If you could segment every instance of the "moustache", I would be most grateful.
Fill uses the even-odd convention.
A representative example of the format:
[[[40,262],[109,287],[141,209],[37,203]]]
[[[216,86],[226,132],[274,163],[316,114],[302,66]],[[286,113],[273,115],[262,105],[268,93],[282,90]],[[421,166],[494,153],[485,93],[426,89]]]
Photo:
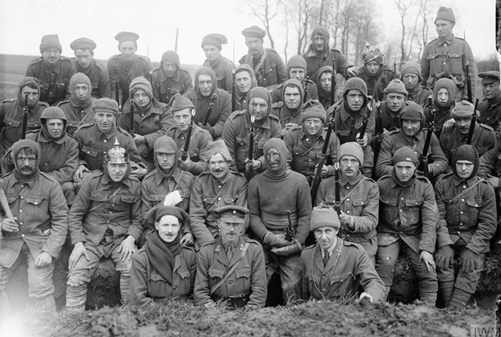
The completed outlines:
[[[20,170],[33,170],[33,167],[24,165],[20,167]]]

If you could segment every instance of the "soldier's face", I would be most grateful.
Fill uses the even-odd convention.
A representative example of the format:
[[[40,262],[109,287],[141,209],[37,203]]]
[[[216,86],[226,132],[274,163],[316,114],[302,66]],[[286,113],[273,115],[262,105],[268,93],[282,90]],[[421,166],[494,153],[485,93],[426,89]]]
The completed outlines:
[[[458,128],[459,133],[463,135],[465,135],[469,133],[469,131],[471,123],[471,117],[466,117],[464,118],[455,118],[455,122]]]
[[[176,158],[176,154],[174,153],[173,153],[156,152],[156,154],[157,162],[161,169],[168,171],[174,167]]]
[[[177,70],[177,65],[174,63],[166,61],[167,62],[162,63],[162,68],[166,76],[169,77],[169,78],[174,76]]]
[[[289,78],[292,79],[296,79],[301,82],[304,78],[305,71],[303,68],[295,67],[291,67],[289,71]]]
[[[224,245],[233,245],[237,243],[243,226],[243,224],[239,222],[232,222],[220,219],[219,222],[220,236],[221,234],[222,241]]]
[[[320,34],[316,34],[314,37],[313,42],[315,49],[320,52],[324,50],[325,46],[325,41],[324,36]]]
[[[320,85],[322,89],[329,92],[331,91],[332,79],[332,74],[329,72],[325,72],[321,75],[320,80]]]
[[[206,56],[207,60],[211,61],[215,61],[219,56],[220,55],[220,51],[218,47],[214,45],[208,44],[203,47],[204,52]]]
[[[35,165],[36,165],[37,157],[36,153],[27,148],[22,148],[18,153],[16,159],[17,168],[20,170],[23,175],[29,175],[33,173],[36,168]]]
[[[361,108],[364,101],[364,96],[359,90],[353,89],[347,93],[346,97],[347,103],[350,109],[354,111],[359,111]]]
[[[419,77],[415,74],[406,74],[402,77],[402,81],[404,84],[406,89],[413,90],[411,89],[415,88],[418,84]]]
[[[268,115],[268,107],[267,101],[259,97],[253,97],[250,102],[249,105],[250,114],[255,116],[255,120],[259,121],[267,117]]]
[[[336,236],[338,232],[338,229],[330,227],[323,227],[316,229],[314,232],[315,239],[322,249],[329,249],[336,241]]]
[[[184,131],[188,130],[192,118],[191,111],[193,109],[187,108],[174,112],[173,114],[174,120],[176,125],[179,130],[184,132]]]
[[[263,40],[259,38],[247,37],[245,38],[246,44],[251,55],[255,55],[259,53],[263,50]]]
[[[390,110],[394,112],[398,112],[403,106],[405,102],[405,96],[401,94],[395,93],[390,93],[386,95],[386,99],[387,105]]]
[[[213,155],[210,159],[208,163],[209,167],[209,170],[214,177],[219,180],[223,179],[226,175],[229,170],[229,164],[224,158],[220,153]]]
[[[124,177],[126,173],[127,169],[127,163],[108,163],[108,172],[110,176],[111,179],[115,182],[120,182]]]
[[[42,57],[44,62],[49,65],[54,65],[59,61],[61,54],[61,52],[57,49],[51,48],[53,49],[48,49],[43,51],[42,53]]]
[[[209,75],[205,75],[201,74],[199,77],[198,81],[198,85],[200,92],[203,97],[209,97],[212,91],[212,85],[213,85],[211,77]]]
[[[416,169],[416,165],[414,163],[406,161],[402,161],[395,164],[395,172],[397,177],[400,181],[405,183],[406,182],[412,178]]]
[[[359,162],[354,156],[346,155],[341,158],[341,159],[339,163],[340,164],[340,168],[342,175],[349,178],[357,176],[359,172],[360,167],[360,163]]]
[[[149,105],[151,100],[144,90],[142,89],[136,89],[134,92],[133,99],[134,97],[134,103],[140,108],[145,108]]]
[[[47,120],[46,121],[46,127],[48,132],[50,136],[54,138],[58,138],[61,137],[64,130],[64,124],[62,119],[49,119]]]
[[[445,106],[449,100],[450,95],[447,89],[446,88],[442,88],[437,92],[437,96],[436,98],[440,106]]]
[[[402,128],[405,134],[406,135],[410,137],[414,136],[415,135],[419,132],[421,127],[421,123],[420,121],[408,120],[402,120]]]
[[[316,117],[312,117],[314,118],[309,118],[305,120],[303,124],[304,124],[306,131],[309,135],[316,135],[323,127],[323,123],[321,119]]]
[[[292,110],[298,108],[301,103],[301,98],[300,93],[298,88],[294,86],[290,86],[285,88],[284,93],[284,102],[287,107],[288,108]]]
[[[83,102],[89,97],[90,93],[90,89],[88,85],[84,83],[79,83],[75,85],[72,92],[74,92],[76,95],[77,99]]]
[[[483,94],[486,99],[492,99],[498,97],[501,93],[500,85],[500,81],[496,81],[496,82],[482,85],[483,90]]]
[[[120,43],[119,48],[122,57],[127,61],[128,61],[132,60],[135,55],[136,49],[136,47],[133,41],[124,41]]]
[[[181,227],[179,220],[177,217],[170,215],[166,215],[161,217],[161,219],[157,222],[155,222],[155,227],[158,232],[160,237],[163,242],[169,243],[173,242],[177,237]]]
[[[79,49],[75,50],[75,55],[77,63],[83,68],[88,68],[91,64],[91,62],[93,58],[93,52],[89,50],[84,50]]]
[[[250,74],[246,71],[241,71],[235,74],[235,81],[240,93],[245,94],[251,89],[252,81]]]
[[[32,107],[36,106],[39,100],[39,94],[37,89],[30,88],[29,86],[24,86],[21,90],[21,95],[23,98],[23,103],[22,101],[23,107],[25,102],[24,101],[27,94],[28,96],[28,107]]]
[[[97,126],[101,132],[106,133],[112,130],[116,117],[112,114],[114,113],[106,112],[96,112],[94,115],[94,119],[96,123]]]
[[[458,176],[462,179],[466,179],[470,177],[474,169],[474,165],[471,161],[463,160],[457,160],[455,166],[456,164],[456,171]]]
[[[374,60],[368,61],[370,62],[365,63],[365,66],[369,73],[374,74],[378,71],[381,65],[376,61]]]
[[[440,20],[436,20],[435,26],[436,24],[436,30],[439,37],[443,37],[444,38],[449,36],[452,32],[454,25],[451,21],[439,19]]]
[[[265,156],[268,165],[267,169],[271,171],[272,172],[278,172],[280,169],[281,155],[277,149],[272,148],[267,151],[266,156],[266,158]]]

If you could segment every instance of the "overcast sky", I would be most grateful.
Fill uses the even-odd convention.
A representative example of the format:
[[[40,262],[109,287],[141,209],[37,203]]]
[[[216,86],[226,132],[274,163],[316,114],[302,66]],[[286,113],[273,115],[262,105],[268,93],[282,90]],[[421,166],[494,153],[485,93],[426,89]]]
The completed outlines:
[[[205,34],[216,32],[226,35],[230,43],[223,47],[222,54],[233,60],[233,44],[235,44],[235,57],[237,61],[247,50],[241,32],[243,28],[254,24],[262,26],[258,20],[245,13],[245,0],[0,0],[0,53],[38,55],[41,37],[46,34],[58,33],[63,47],[63,56],[73,56],[73,52],[68,46],[75,38],[86,37],[93,39],[97,44],[95,56],[101,59],[107,59],[118,52],[114,36],[120,31],[126,30],[136,32],[140,35],[138,53],[144,55],[148,54],[153,61],[159,61],[162,53],[167,50],[174,50],[176,29],[179,28],[178,52],[182,63],[201,64],[205,58],[200,42]],[[476,57],[484,58],[495,52],[495,0],[440,0],[433,3],[433,14],[442,4],[454,8],[457,23],[453,33],[461,37],[465,29],[467,33],[467,39]],[[380,17],[386,40],[394,34],[399,37],[401,32],[398,13],[394,1],[384,0],[376,0],[379,9],[374,14]],[[283,24],[278,18],[274,23],[274,35],[280,36]],[[278,39],[276,48],[282,55],[283,47],[282,40]],[[436,37],[433,25],[429,34]],[[265,40],[265,45],[269,47],[269,42]]]

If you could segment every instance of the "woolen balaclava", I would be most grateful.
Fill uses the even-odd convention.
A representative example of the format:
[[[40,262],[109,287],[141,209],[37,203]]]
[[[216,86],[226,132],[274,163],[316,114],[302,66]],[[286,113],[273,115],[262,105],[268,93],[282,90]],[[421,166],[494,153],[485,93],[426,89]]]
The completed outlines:
[[[319,96],[319,97],[330,100],[331,94],[331,92],[323,89],[320,83],[322,74],[329,72],[330,76],[332,73],[332,67],[330,66],[324,66],[319,69],[317,77],[315,80],[317,84],[317,88]]]
[[[360,78],[356,77],[352,77],[346,81],[343,94],[344,101],[343,103],[345,110],[352,114],[356,112],[352,111],[347,102],[347,96],[350,90],[357,90],[361,93],[362,93],[364,97],[364,102],[363,100],[362,106],[366,105],[368,100],[367,97],[367,86],[365,82],[365,81]]]
[[[435,107],[441,110],[444,109],[444,110],[449,109],[454,102],[455,85],[453,81],[451,79],[447,78],[440,78],[435,84],[433,89],[433,93],[434,103]],[[438,91],[443,88],[444,88],[448,91],[449,95],[449,98],[445,106],[443,106],[439,104],[437,99]]]
[[[217,80],[216,76],[214,72],[210,67],[204,66],[200,68],[199,68],[195,74],[195,89],[197,93],[197,97],[202,99],[206,98],[210,98],[217,90]],[[199,79],[201,72],[202,74],[210,76],[212,83],[212,89],[209,96],[207,97],[202,96],[202,95],[199,88]]]
[[[287,78],[290,78],[290,72],[291,68],[300,68],[306,71],[307,64],[306,61],[302,56],[298,55],[293,55],[289,60],[287,64],[286,75],[287,73]]]
[[[469,161],[474,164],[474,168],[470,176],[466,180],[470,179],[476,175],[479,167],[479,157],[478,152],[473,146],[464,144],[466,145],[462,145],[456,149],[453,154],[452,163],[453,163],[452,167],[454,174],[458,177],[456,165],[457,161],[462,160]]]
[[[39,167],[41,150],[39,144],[31,140],[27,139],[22,139],[13,144],[12,149],[12,158],[14,165],[13,175],[21,182],[31,182],[35,180],[39,177],[40,173]],[[19,153],[23,148],[28,148],[36,152],[36,160],[33,171],[30,174],[26,175],[23,173],[21,171],[18,164],[17,159]]]
[[[24,77],[18,85],[18,90],[17,97],[21,105],[24,106],[25,101],[25,97],[22,96],[22,89],[26,86],[34,87],[37,90],[39,98],[40,96],[40,83],[38,79],[34,77]]]
[[[285,143],[279,138],[270,138],[264,145],[263,150],[265,161],[265,165],[267,170],[263,173],[269,177],[279,179],[277,178],[282,178],[288,175],[287,164],[287,149]],[[279,168],[277,172],[271,172],[268,168],[267,152],[271,149],[275,149],[279,152],[280,156]]]
[[[418,83],[422,81],[421,72],[421,68],[420,63],[413,61],[407,61],[402,65],[401,70],[401,77],[402,79],[404,75],[409,74],[413,74],[418,76]]]
[[[329,50],[329,42],[330,36],[326,28],[319,26],[313,29],[310,39],[310,40],[312,44],[312,48],[315,53],[323,55],[324,54]],[[322,35],[324,39],[325,43],[324,49],[321,52],[317,51],[313,42],[314,38],[317,35]]]
[[[165,178],[170,178],[174,174],[180,154],[177,146],[175,142],[171,137],[167,136],[161,136],[155,141],[154,146],[154,165],[158,172]],[[161,168],[157,161],[157,153],[175,154],[175,159],[173,167],[169,170],[165,170]]]
[[[58,107],[47,107],[42,113],[40,118],[41,126],[41,130],[44,136],[49,140],[57,140],[62,138],[66,135],[66,131],[67,119],[65,114],[63,110]],[[49,133],[47,127],[47,119],[58,119],[62,120],[63,124],[63,130],[60,137],[56,138],[52,137]]]
[[[420,121],[420,127],[419,131],[421,131],[423,127],[425,122],[425,118],[423,110],[421,106],[413,102],[409,102],[409,103],[402,111],[400,115],[400,123],[401,131],[404,135],[403,126],[403,122],[404,120],[415,121]]]
[[[136,91],[137,89],[141,89],[147,94],[151,101],[152,97],[153,99],[153,94],[152,87],[149,81],[143,76],[140,76],[133,79],[129,87],[129,89],[131,93]]]
[[[303,107],[304,111],[302,113],[301,118],[302,124],[301,128],[302,128],[304,134],[312,136],[311,137],[314,142],[318,137],[324,133],[323,127],[320,128],[316,134],[311,135],[307,130],[306,126],[305,121],[310,118],[318,118],[325,124],[327,114],[324,108],[320,102],[316,100],[311,100],[306,102]]]
[[[248,92],[244,93],[241,92],[238,86],[239,85],[235,85],[235,89],[236,99],[239,103],[244,97],[246,97],[249,91],[258,86],[258,83],[253,69],[250,65],[246,64],[242,64],[237,67],[235,71],[235,75],[241,72],[247,72],[249,75],[251,79],[251,86]]]
[[[75,73],[70,79],[69,84],[69,88],[71,92],[70,103],[71,101],[72,106],[76,107],[80,109],[84,109],[90,106],[92,103],[93,98],[91,94],[91,89],[92,91],[90,79],[83,73]],[[75,88],[76,84],[86,84],[89,90],[88,94],[84,101],[80,100],[77,95]]]
[[[298,80],[294,79],[288,79],[283,85],[281,96],[282,96],[282,102],[284,102],[284,108],[289,111],[294,111],[294,112],[298,111],[302,111],[302,105],[304,97],[304,90],[302,84]],[[285,102],[285,91],[287,87],[296,87],[299,91],[300,97],[299,102],[300,100],[300,103],[297,108],[292,110],[288,108]],[[292,116],[295,113],[291,113]]]
[[[250,122],[250,108],[251,100],[256,97],[264,99],[268,105],[268,108],[264,118],[263,119],[259,121],[255,121],[255,122],[258,126],[264,124],[271,111],[272,100],[270,92],[264,88],[259,86],[250,90],[247,95],[247,111],[249,112],[247,115]]]

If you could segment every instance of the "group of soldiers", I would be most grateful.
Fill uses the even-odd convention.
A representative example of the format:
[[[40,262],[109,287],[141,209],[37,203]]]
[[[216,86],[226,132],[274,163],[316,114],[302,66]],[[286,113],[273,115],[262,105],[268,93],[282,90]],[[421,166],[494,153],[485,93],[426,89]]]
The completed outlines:
[[[35,308],[48,312],[55,312],[53,268],[67,268],[66,309],[78,312],[84,311],[88,284],[101,259],[112,258],[119,272],[122,303],[139,305],[176,299],[194,300],[195,305],[214,306],[221,302],[231,307],[264,307],[269,297],[268,284],[274,275],[279,275],[283,305],[302,299],[328,300],[354,297],[366,301],[385,301],[389,294],[398,257],[406,254],[417,274],[421,301],[434,307],[438,296],[445,307],[464,308],[477,286],[488,250],[501,250],[501,230],[497,224],[501,167],[499,150],[501,110],[500,72],[481,72],[484,99],[475,110],[474,101],[477,70],[468,42],[451,34],[456,21],[452,9],[440,7],[435,22],[438,38],[427,44],[420,62],[405,62],[399,72],[384,64],[384,56],[378,47],[367,46],[363,54],[364,66],[354,66],[337,50],[330,47],[328,30],[319,26],[311,33],[311,44],[305,54],[294,56],[285,64],[275,50],[262,47],[267,33],[256,25],[242,30],[248,50],[237,67],[220,53],[227,37],[218,33],[204,36],[201,46],[207,58],[192,80],[174,50],[163,53],[159,69],[153,70],[149,59],[136,54],[138,34],[127,32],[116,34],[120,54],[110,57],[106,69],[92,57],[97,44],[85,37],[70,43],[76,58],[65,58],[57,35],[43,36],[40,48],[42,57],[31,62],[15,98],[0,104],[1,169],[0,310],[8,310],[6,287],[13,272],[27,260],[30,296]],[[342,91],[336,88],[336,73],[347,79]]]

